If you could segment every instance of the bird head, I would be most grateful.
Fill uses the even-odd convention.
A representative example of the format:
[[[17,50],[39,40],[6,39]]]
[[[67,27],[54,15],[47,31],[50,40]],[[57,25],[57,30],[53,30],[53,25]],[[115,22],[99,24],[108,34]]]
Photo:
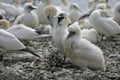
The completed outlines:
[[[99,0],[99,3],[107,3],[107,1],[105,0]]]
[[[57,25],[62,26],[69,26],[67,25],[71,23],[71,22],[69,18],[66,13],[62,12],[62,13],[57,14],[59,15],[54,16],[54,20],[56,21]]]
[[[0,22],[0,27],[4,29],[8,29],[10,26],[10,22],[4,19],[1,19]]]
[[[108,17],[108,15],[106,11],[104,10],[99,10],[101,16],[104,17]]]
[[[82,12],[79,8],[79,6],[75,3],[71,3],[69,7],[69,10],[80,10],[78,11]]]
[[[78,23],[80,25],[84,24],[85,22],[83,19],[81,20],[79,20]]]
[[[32,3],[26,3],[24,6],[24,10],[29,12],[37,8],[35,6],[34,7]]]
[[[77,26],[71,25],[70,27],[69,25],[68,31],[69,33],[67,37],[68,38],[75,36],[81,37],[80,36],[80,34],[81,30],[79,26]]]
[[[106,7],[109,9],[111,9],[112,8],[110,4],[108,3],[106,3]]]
[[[40,0],[47,5],[50,5],[51,4],[51,0]]]
[[[88,8],[91,8],[92,7],[94,3],[98,3],[100,1],[98,0],[90,0],[88,3]]]
[[[33,3],[33,0],[26,0],[28,1],[26,2]]]
[[[20,3],[20,0],[12,0],[11,4],[13,4],[14,3],[17,7]]]
[[[97,9],[102,9],[103,10],[107,9],[111,9],[111,5],[108,3],[104,3],[106,4],[99,4],[97,5]]]
[[[51,25],[52,27],[53,25],[53,17],[57,14],[57,10],[54,6],[50,5],[46,6],[44,9],[44,13],[46,17]]]

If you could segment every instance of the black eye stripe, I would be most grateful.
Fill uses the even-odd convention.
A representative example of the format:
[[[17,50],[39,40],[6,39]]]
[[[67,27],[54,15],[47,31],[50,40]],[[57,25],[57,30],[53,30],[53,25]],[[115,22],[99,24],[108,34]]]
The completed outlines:
[[[62,13],[58,15],[61,17],[64,17],[64,14]]]
[[[60,23],[63,18],[64,20],[64,17],[58,17],[58,23]]]
[[[75,34],[75,31],[70,31],[70,33]]]
[[[28,8],[32,8],[32,6],[28,6]]]
[[[69,31],[69,33],[67,37],[67,39],[75,35],[76,32],[72,31]]]

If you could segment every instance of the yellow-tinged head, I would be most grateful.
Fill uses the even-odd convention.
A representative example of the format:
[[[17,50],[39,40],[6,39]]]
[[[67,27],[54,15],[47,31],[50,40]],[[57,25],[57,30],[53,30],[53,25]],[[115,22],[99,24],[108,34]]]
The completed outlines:
[[[79,26],[75,25],[74,24],[74,23],[68,27],[68,31],[69,33],[67,37],[68,38],[75,36],[78,37],[82,37],[80,36],[81,34],[81,30]]]
[[[71,3],[69,7],[69,10],[72,10],[74,8],[74,4]]]
[[[106,11],[104,10],[98,10],[100,11],[100,15],[103,17],[108,17],[108,15]]]
[[[33,3],[33,0],[26,0],[28,1],[26,2]]]
[[[20,0],[15,0],[15,4],[16,6],[20,5]]]
[[[40,0],[44,3],[46,4],[44,5],[50,5],[51,4],[51,0]]]
[[[46,5],[50,5],[51,4],[51,0],[45,0]]]
[[[100,0],[99,3],[106,3],[106,0]]]
[[[91,8],[92,7],[94,3],[98,3],[100,1],[98,0],[90,0],[88,3],[88,8]]]
[[[51,16],[52,17],[56,15],[57,14],[57,10],[54,6],[50,5],[46,6],[44,9],[44,15],[45,13],[46,17]]]
[[[46,17],[51,25],[52,27],[53,25],[53,18],[57,13],[57,9],[54,7],[56,6],[50,5],[46,6],[44,9],[44,13]]]
[[[95,2],[102,3],[107,3],[106,0],[90,0],[88,3],[88,8],[91,8]]]
[[[4,19],[1,19],[0,22],[0,28],[6,29],[10,27],[10,22]]]
[[[76,9],[78,9],[78,5],[75,3],[71,3],[69,7],[69,10]]]
[[[111,5],[107,3],[103,4],[99,4],[97,5],[97,9],[102,9],[103,10],[107,9],[111,9]]]
[[[61,0],[61,2],[62,4],[67,5],[67,1],[65,0]]]
[[[84,24],[86,22],[83,20],[79,20],[78,23],[80,25]]]
[[[89,1],[88,4],[88,8],[91,8],[94,3],[93,1]]]
[[[76,10],[82,12],[79,8],[79,6],[75,3],[71,3],[69,7],[69,11],[74,10]]]
[[[69,17],[68,17],[66,13],[63,13],[65,21],[69,24],[71,23],[71,21]]]
[[[57,19],[57,24],[63,26],[69,26],[67,25],[71,23],[71,21],[67,15],[66,13],[62,12],[63,13],[59,13],[59,14],[55,16],[55,19]]]
[[[110,4],[108,3],[106,3],[106,7],[109,9],[111,9],[112,8]]]

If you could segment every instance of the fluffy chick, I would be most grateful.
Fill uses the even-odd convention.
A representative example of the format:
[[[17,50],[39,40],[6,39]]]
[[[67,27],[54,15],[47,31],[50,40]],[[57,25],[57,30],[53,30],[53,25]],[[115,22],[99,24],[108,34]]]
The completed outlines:
[[[93,70],[105,70],[105,65],[103,53],[101,49],[90,42],[88,40],[81,38],[81,31],[79,26],[69,26],[68,31],[69,33],[66,38],[64,38],[62,42],[64,49],[65,53],[74,65],[78,66],[82,69],[88,69],[86,68]]]

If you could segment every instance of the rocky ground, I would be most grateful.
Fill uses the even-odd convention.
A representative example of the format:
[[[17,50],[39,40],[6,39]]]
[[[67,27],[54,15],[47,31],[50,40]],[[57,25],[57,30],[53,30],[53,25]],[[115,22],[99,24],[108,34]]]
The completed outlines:
[[[77,66],[75,66],[71,63],[70,62],[68,58],[65,63],[64,60],[64,55],[61,55],[59,50],[55,47],[54,42],[53,42],[51,37],[44,37],[46,38],[41,38],[34,40],[30,41],[30,44],[26,46],[28,46],[32,47],[36,52],[38,54],[42,57],[39,58],[34,56],[29,53],[25,52],[10,53],[5,55],[4,54],[4,59],[2,63],[0,63],[0,80],[120,80],[120,42],[118,41],[113,41],[105,40],[98,44],[96,45],[100,46],[104,53],[105,58],[105,62],[107,70],[105,71],[92,71],[88,70],[84,71],[80,70]]]

